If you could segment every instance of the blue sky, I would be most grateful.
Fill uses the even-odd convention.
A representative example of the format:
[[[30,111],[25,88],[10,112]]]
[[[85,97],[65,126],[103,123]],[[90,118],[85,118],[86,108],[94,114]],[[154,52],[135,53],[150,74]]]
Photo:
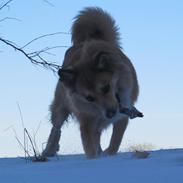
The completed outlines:
[[[29,41],[41,35],[62,31],[69,32],[75,15],[80,10],[88,6],[98,6],[109,12],[114,18],[120,29],[122,46],[125,53],[131,60],[136,68],[138,76],[140,88],[140,95],[136,106],[144,112],[145,118],[131,120],[125,135],[124,140],[121,146],[121,150],[127,149],[130,144],[152,144],[157,148],[168,148],[183,147],[183,136],[182,132],[183,126],[182,98],[183,88],[182,80],[183,76],[183,53],[182,49],[183,37],[183,2],[179,0],[175,1],[156,0],[152,1],[138,0],[140,1],[102,1],[90,0],[66,1],[50,0],[54,7],[50,6],[41,0],[34,0],[30,2],[14,0],[9,8],[1,11],[0,18],[9,17],[15,17],[22,21],[14,21],[12,20],[0,22],[0,36],[15,42],[19,45],[23,45]],[[0,156],[16,156],[24,154],[15,139],[13,129],[13,127],[21,141],[23,134],[17,103],[20,105],[24,120],[24,124],[32,135],[42,121],[36,137],[40,150],[42,145],[47,139],[51,125],[49,123],[49,106],[52,100],[57,78],[52,72],[33,65],[22,55],[0,42],[0,57],[1,61],[0,72],[0,132]],[[78,125],[71,120],[71,124],[66,124],[63,129],[63,139],[60,141],[61,147],[60,153],[78,153],[83,152],[79,134]],[[27,51],[34,51],[49,46],[65,45],[70,46],[70,35],[58,35],[46,38],[38,41],[27,47]],[[62,63],[63,58],[66,48],[60,48],[52,52],[56,55],[49,58],[55,62]],[[112,129],[104,131],[103,140],[103,146],[106,146]]]

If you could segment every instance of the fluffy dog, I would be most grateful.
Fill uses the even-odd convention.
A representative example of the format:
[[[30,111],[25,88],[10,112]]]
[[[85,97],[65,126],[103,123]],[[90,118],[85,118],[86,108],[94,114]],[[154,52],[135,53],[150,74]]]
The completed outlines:
[[[58,82],[55,93],[54,99],[51,106],[51,121],[53,126],[45,149],[42,154],[45,156],[53,156],[59,149],[59,141],[61,133],[60,129],[70,114],[74,115],[79,123],[80,127],[82,142],[85,153],[88,158],[96,158],[102,153],[109,155],[115,154],[118,150],[128,123],[129,116],[120,111],[121,108],[126,108],[131,109],[138,96],[138,83],[135,70],[131,62],[128,58],[122,51],[120,46],[118,29],[113,18],[107,13],[101,9],[91,7],[83,10],[75,18],[72,28],[72,41],[73,45],[67,50],[62,67],[59,71],[60,80]],[[100,141],[102,130],[109,126],[109,124],[113,124],[113,131],[109,146],[106,150],[102,151]]]

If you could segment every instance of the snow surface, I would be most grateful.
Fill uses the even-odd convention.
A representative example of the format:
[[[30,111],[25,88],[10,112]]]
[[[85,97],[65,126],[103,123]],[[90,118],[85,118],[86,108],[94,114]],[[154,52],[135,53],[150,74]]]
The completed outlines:
[[[173,150],[162,150],[151,152],[147,159],[138,159],[134,157],[132,153],[119,153],[118,155],[111,157],[102,157],[98,159],[90,160],[86,159],[84,155],[63,155],[56,158],[52,158],[47,162],[42,162],[36,163],[30,162],[26,163],[24,158],[0,158],[0,183],[59,183],[116,183],[120,182],[127,183],[183,183],[183,149],[175,149]]]

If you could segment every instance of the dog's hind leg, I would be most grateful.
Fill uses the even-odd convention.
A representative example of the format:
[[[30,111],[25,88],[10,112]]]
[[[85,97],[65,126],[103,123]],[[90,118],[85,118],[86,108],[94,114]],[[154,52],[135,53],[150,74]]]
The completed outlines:
[[[109,147],[104,151],[104,154],[108,155],[112,155],[116,154],[118,150],[120,145],[125,131],[128,123],[128,117],[123,117],[122,119],[117,122],[113,124],[113,129],[112,136],[111,138]]]
[[[61,128],[64,122],[67,118],[69,114],[69,112],[64,108],[59,105],[60,106],[56,105],[53,104],[51,108],[51,121],[53,126],[52,127],[50,135],[48,139],[47,144],[45,149],[42,153],[42,156],[51,157],[49,156],[54,156],[59,149],[59,142],[61,134]]]

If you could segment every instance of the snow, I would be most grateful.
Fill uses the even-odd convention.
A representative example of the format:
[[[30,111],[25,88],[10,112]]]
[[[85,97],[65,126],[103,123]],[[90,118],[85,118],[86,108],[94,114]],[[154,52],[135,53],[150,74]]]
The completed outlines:
[[[115,156],[109,157],[102,157],[97,159],[90,160],[86,159],[84,155],[62,155],[58,157],[51,158],[48,162],[26,162],[24,158],[0,158],[0,183],[42,183],[40,182],[49,183],[53,182],[55,183],[59,182],[64,183],[114,183],[122,182],[127,183],[183,183],[183,149],[176,149],[172,150],[167,150],[151,151],[149,157],[145,159],[138,159],[133,156],[133,153],[120,153]]]

